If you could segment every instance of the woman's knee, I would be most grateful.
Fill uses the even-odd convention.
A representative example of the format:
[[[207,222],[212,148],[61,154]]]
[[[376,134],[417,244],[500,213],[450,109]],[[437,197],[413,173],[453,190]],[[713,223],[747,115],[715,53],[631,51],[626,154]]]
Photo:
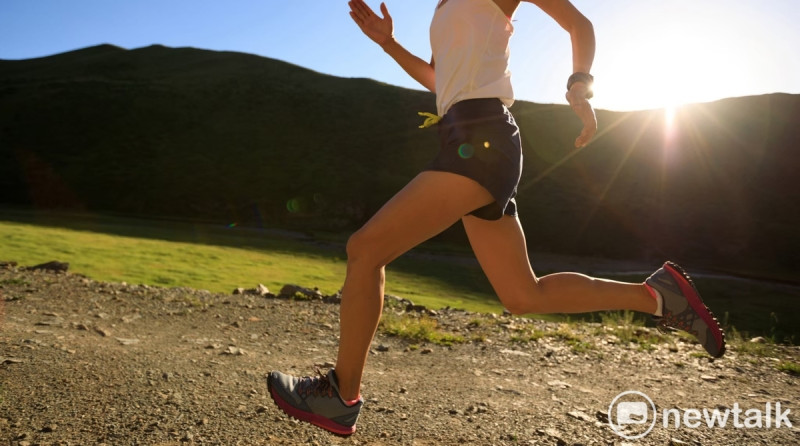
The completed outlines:
[[[506,310],[515,315],[533,314],[546,312],[546,303],[542,299],[541,293],[538,292],[538,284],[535,283],[530,286],[518,288],[511,290],[507,290],[498,293],[498,297]]]
[[[348,261],[358,258],[365,252],[366,248],[366,242],[363,237],[360,230],[352,234],[348,239],[346,245],[346,252]]]
[[[520,315],[528,313],[527,306],[528,300],[521,292],[514,290],[503,290],[505,291],[496,290],[497,295],[503,306],[507,311],[515,315]]]
[[[369,231],[364,228],[357,231],[350,236],[346,245],[346,249],[348,264],[368,265],[372,267],[377,268],[384,266],[376,254],[376,249],[377,241],[369,235]]]

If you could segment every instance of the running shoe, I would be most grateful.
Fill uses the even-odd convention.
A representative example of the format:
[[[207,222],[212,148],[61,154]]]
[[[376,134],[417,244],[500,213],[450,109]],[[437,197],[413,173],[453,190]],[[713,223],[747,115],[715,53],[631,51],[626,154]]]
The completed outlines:
[[[683,268],[672,262],[666,262],[662,267],[648,278],[645,283],[660,293],[663,300],[662,317],[655,317],[659,330],[677,329],[687,332],[695,336],[710,356],[717,358],[725,353],[725,341],[724,334],[717,320],[703,302],[693,282]]]
[[[348,406],[340,396],[335,373],[332,368],[325,376],[321,373],[317,376],[300,378],[274,371],[269,374],[267,380],[269,391],[277,406],[288,415],[302,421],[308,422],[338,435],[346,436],[354,433],[356,429],[356,423],[364,400],[360,397],[355,404]]]

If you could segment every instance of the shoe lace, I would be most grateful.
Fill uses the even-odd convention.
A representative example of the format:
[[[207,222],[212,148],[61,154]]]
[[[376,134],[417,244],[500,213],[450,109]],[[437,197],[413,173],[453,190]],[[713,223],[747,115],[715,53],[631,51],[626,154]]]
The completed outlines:
[[[304,377],[298,385],[297,392],[301,395],[306,396],[310,395],[317,396],[321,396],[334,397],[333,388],[327,375],[323,374],[317,367],[315,369],[317,376]]]

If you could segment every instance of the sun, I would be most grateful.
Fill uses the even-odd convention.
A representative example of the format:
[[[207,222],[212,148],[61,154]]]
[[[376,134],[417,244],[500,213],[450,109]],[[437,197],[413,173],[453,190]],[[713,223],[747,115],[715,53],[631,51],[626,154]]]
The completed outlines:
[[[673,110],[680,105],[697,101],[708,96],[710,86],[698,81],[697,73],[709,65],[708,55],[692,49],[692,38],[683,34],[678,33],[645,42],[632,42],[630,47],[621,49],[614,55],[608,66],[614,67],[608,75],[602,77],[603,81],[595,85],[596,96],[606,98],[614,105],[614,109],[634,110],[664,108]],[[718,84],[715,89],[721,89]],[[598,72],[603,68],[599,67]]]
[[[609,41],[616,43],[607,49],[599,48],[594,69],[595,78],[596,107],[621,111],[665,108],[674,116],[675,108],[684,104],[710,101],[733,96],[742,89],[742,83],[758,78],[758,68],[742,56],[752,50],[753,45],[739,29],[739,33],[725,20],[708,21],[686,14],[677,20],[673,17],[659,17],[654,7],[651,17],[640,18],[628,28],[601,29],[598,33],[598,42]]]

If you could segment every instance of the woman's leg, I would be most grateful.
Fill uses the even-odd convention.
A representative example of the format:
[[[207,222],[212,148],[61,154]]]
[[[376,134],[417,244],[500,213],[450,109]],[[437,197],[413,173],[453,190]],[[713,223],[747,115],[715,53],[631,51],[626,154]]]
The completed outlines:
[[[633,284],[594,278],[576,273],[558,273],[537,278],[532,270],[528,257],[524,234],[517,217],[503,216],[500,220],[489,221],[466,215],[462,220],[476,257],[505,308],[515,314],[575,313],[608,310],[632,310],[652,314],[656,311],[656,301],[643,284]]]
[[[446,172],[427,171],[420,174],[380,209],[362,228],[352,235],[347,244],[348,261],[340,311],[340,345],[335,369],[341,398],[351,400],[358,397],[362,375],[370,344],[374,336],[382,311],[384,284],[384,266],[408,250],[446,229],[466,214],[493,201],[491,195],[475,181],[462,176]]]

